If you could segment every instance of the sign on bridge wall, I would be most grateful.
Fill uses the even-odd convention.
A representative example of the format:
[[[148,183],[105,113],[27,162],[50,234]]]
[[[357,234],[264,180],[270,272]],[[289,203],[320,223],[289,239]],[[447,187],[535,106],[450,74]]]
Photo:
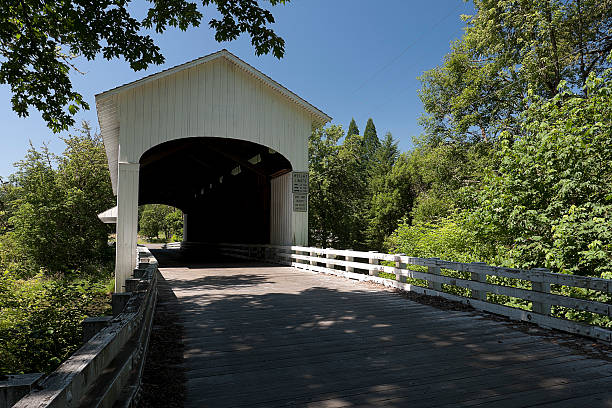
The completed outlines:
[[[308,172],[293,172],[292,175],[293,208],[294,212],[308,212]]]
[[[308,194],[308,172],[292,172],[292,193],[299,193]]]
[[[298,194],[294,193],[293,196],[293,211],[296,212],[307,212],[308,208],[308,194]]]

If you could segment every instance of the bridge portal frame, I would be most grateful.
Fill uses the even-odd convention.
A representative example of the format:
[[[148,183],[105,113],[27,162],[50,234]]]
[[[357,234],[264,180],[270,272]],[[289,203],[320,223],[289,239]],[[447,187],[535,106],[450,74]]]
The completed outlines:
[[[115,292],[125,292],[125,279],[131,276],[136,265],[140,158],[149,149],[172,140],[197,137],[229,138],[254,142],[280,153],[290,162],[293,172],[308,172],[308,139],[313,127],[321,126],[332,120],[329,116],[225,49],[95,95],[99,123],[106,150],[113,191],[117,197]],[[294,195],[291,183],[292,173],[288,173],[271,180],[271,219],[270,244],[289,245],[308,245],[308,211],[294,211]]]

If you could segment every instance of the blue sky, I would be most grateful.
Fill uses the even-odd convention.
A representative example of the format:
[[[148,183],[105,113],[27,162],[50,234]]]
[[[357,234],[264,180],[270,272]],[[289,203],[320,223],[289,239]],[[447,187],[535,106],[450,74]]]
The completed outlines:
[[[90,103],[92,110],[76,114],[77,123],[87,119],[94,128],[98,128],[94,98],[95,94],[141,77],[210,53],[225,48],[332,116],[333,122],[347,128],[351,117],[355,117],[360,131],[364,130],[367,119],[372,116],[380,137],[389,130],[399,142],[402,150],[410,150],[412,137],[422,132],[417,120],[423,111],[417,94],[420,84],[416,77],[440,64],[452,41],[460,38],[464,25],[459,14],[472,14],[472,5],[459,0],[433,0],[423,1],[401,0],[293,0],[288,5],[273,7],[276,23],[272,28],[286,40],[286,55],[281,61],[271,56],[255,56],[249,37],[244,36],[234,42],[218,44],[206,24],[186,32],[174,28],[154,37],[166,59],[165,65],[150,67],[148,71],[133,72],[124,60],[105,61],[101,58],[91,61],[78,61],[78,67],[87,74],[72,74],[74,88]],[[24,157],[30,139],[36,147],[47,142],[53,152],[61,152],[64,144],[45,125],[37,111],[32,111],[27,119],[20,118],[11,110],[9,86],[0,85],[0,176],[4,177],[13,172],[13,163]],[[134,0],[134,13],[143,16],[147,2]]]

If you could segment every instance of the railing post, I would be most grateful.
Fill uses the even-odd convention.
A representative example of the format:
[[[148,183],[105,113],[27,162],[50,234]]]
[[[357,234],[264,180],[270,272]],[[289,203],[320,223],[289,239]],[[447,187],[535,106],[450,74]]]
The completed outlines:
[[[137,290],[140,282],[140,279],[136,278],[130,278],[125,280],[125,284],[126,292],[133,292]]]
[[[477,282],[486,282],[486,273],[482,270],[488,265],[484,262],[471,262],[474,271],[471,272],[470,279]],[[471,297],[474,299],[485,301],[487,300],[487,292],[485,291],[471,290]]]
[[[354,268],[350,266],[345,266],[346,273],[347,272],[354,272]],[[345,261],[349,262],[353,262],[354,258],[351,256],[345,256]],[[347,251],[352,251],[352,249],[347,249]]]
[[[112,294],[111,303],[112,312],[113,316],[116,316],[123,312],[130,298],[131,293],[127,292],[123,292],[119,293],[116,292]]]
[[[318,265],[317,261],[313,260],[311,259],[318,256],[317,255],[317,254],[318,253],[310,251],[312,252],[309,252],[310,260],[310,265],[316,266]]]
[[[428,281],[428,285],[429,289],[430,289],[441,292],[442,290],[442,284],[438,282],[430,281]],[[441,270],[439,266],[437,266],[437,262],[436,262],[436,266],[428,266],[428,273],[430,274],[437,275],[441,276]],[[441,259],[439,258],[431,258],[429,259],[435,262],[435,261],[439,261]]]
[[[546,315],[550,315],[551,311],[551,305],[547,303],[543,302],[538,302],[532,301],[532,311],[539,314]],[[550,283],[530,281],[532,282],[532,291],[543,293],[550,293]],[[547,273],[551,271],[546,268],[535,268],[530,271],[542,273]]]
[[[369,258],[369,264],[372,265],[379,265],[379,260],[375,258],[372,257],[373,254],[377,253],[377,251],[369,251],[370,255],[371,254]],[[368,270],[370,276],[378,276],[378,272],[379,271],[370,269],[369,272]]]
[[[402,264],[401,261],[401,257],[405,254],[396,254],[394,257],[395,266],[395,270],[394,270],[396,278],[396,281],[403,283],[407,282],[406,281],[406,277],[401,275],[400,272]]]
[[[335,259],[336,255],[328,252],[326,253],[326,258],[329,259]],[[330,263],[326,263],[325,266],[328,269],[335,269],[334,266],[334,264]],[[327,248],[328,251],[331,250],[333,250],[333,248]]]
[[[89,317],[85,319],[81,322],[83,342],[86,343],[94,336],[100,331],[108,325],[113,318],[113,316],[101,316],[99,317]]]

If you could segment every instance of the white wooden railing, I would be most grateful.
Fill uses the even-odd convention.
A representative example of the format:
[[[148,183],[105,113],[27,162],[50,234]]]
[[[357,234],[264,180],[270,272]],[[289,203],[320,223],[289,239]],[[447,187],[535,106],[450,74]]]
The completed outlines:
[[[528,270],[493,266],[479,262],[467,263],[447,261],[436,258],[420,258],[397,254],[293,246],[230,244],[221,244],[219,249],[223,255],[248,259],[256,259],[288,265],[312,272],[330,274],[356,280],[373,282],[406,291],[440,297],[470,305],[477,309],[505,316],[511,319],[530,322],[546,328],[556,329],[597,339],[606,343],[612,343],[612,329],[551,316],[551,306],[556,305],[571,309],[599,314],[608,317],[612,317],[612,304],[589,299],[577,298],[551,292],[551,284],[574,288],[583,288],[605,294],[612,294],[612,280],[554,273],[542,268]],[[523,300],[531,304],[531,310],[494,303],[492,295],[502,295]],[[503,280],[490,277],[517,279],[524,282],[524,288],[498,284]],[[414,279],[422,280],[423,286],[415,284]]]

